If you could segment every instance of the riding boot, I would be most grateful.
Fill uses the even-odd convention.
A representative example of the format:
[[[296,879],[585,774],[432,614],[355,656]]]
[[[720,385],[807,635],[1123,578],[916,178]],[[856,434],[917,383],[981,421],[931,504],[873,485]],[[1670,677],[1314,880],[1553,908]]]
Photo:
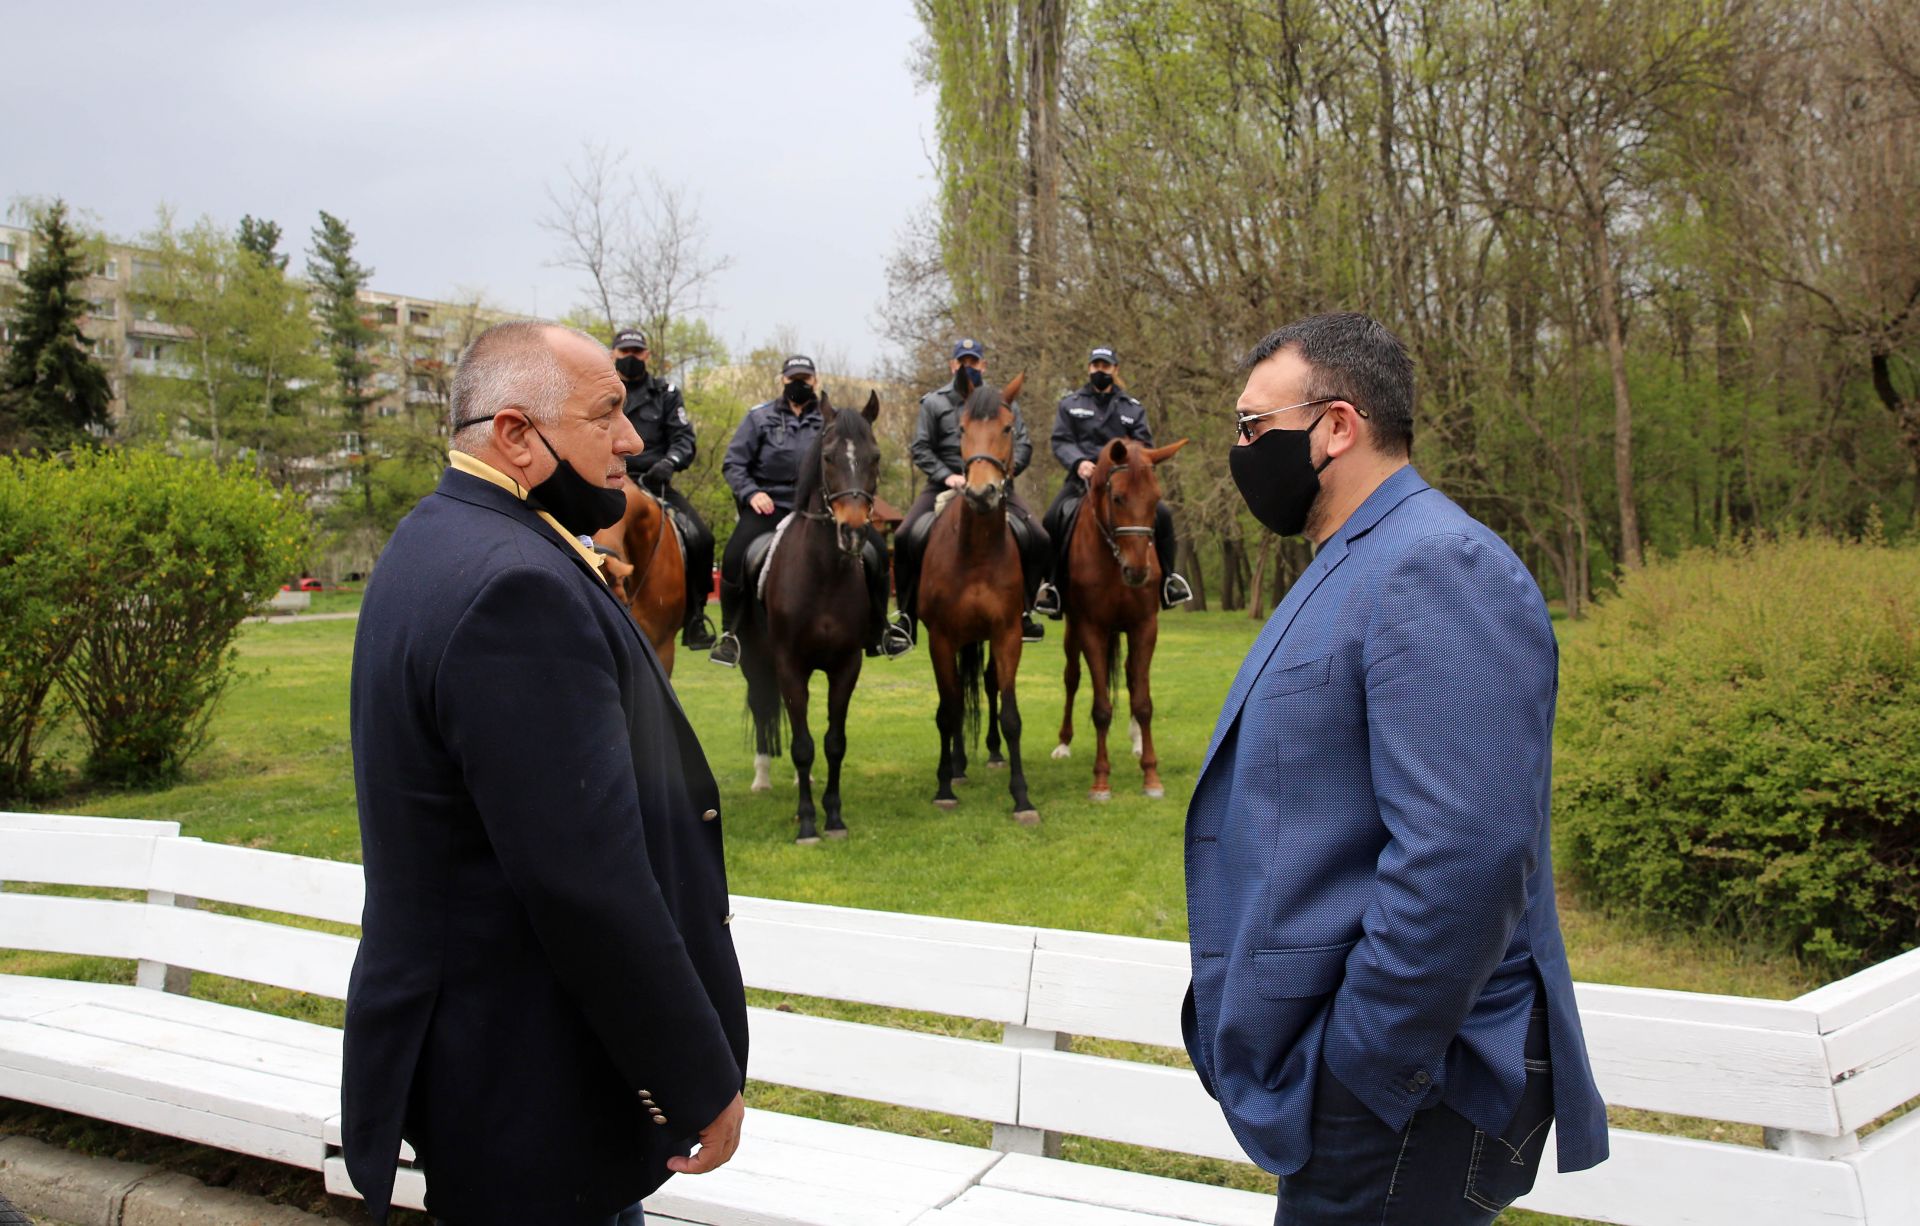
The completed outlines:
[[[721,583],[722,634],[710,651],[709,661],[728,667],[738,667],[741,647],[734,630],[746,596],[745,589],[741,586],[723,579]]]
[[[1175,571],[1176,544],[1170,511],[1163,505],[1156,510],[1154,546],[1163,576],[1161,603],[1163,610],[1193,600],[1193,593],[1188,581]]]
[[[715,635],[706,607],[712,584],[712,540],[709,536],[703,540],[690,540],[687,545],[687,605],[681,641],[688,649],[697,651],[710,650],[715,644]]]
[[[863,564],[867,580],[870,604],[870,624],[874,629],[864,649],[868,657],[896,658],[912,649],[912,637],[898,625],[890,624],[887,619],[887,569],[884,552],[871,539],[863,553]]]

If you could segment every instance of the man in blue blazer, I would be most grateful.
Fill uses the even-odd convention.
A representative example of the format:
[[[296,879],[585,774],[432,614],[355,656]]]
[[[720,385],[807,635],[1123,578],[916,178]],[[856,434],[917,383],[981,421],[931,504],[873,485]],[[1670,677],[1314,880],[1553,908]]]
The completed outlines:
[[[625,457],[641,451],[608,350],[574,330],[516,322],[490,328],[471,345],[453,378],[450,469],[396,530],[370,582],[357,627],[351,683],[351,727],[366,884],[363,934],[348,990],[342,1099],[345,1164],[377,1221],[386,1220],[402,1137],[427,1169],[429,1210],[449,1226],[631,1226],[641,1220],[640,1200],[675,1172],[702,1173],[728,1160],[739,1140],[747,1040],[744,992],[730,932],[716,782],[645,637],[607,587],[582,539],[624,511]]]
[[[1592,1080],[1555,905],[1548,815],[1558,652],[1544,601],[1528,571],[1499,537],[1424,482],[1411,466],[1413,366],[1397,338],[1363,314],[1332,314],[1299,321],[1268,336],[1249,355],[1230,470],[1251,511],[1273,532],[1309,536],[1317,554],[1264,627],[1230,688],[1189,805],[1185,850],[1193,970],[1182,1026],[1193,1065],[1250,1157],[1280,1177],[1279,1224],[1294,1226],[1486,1223],[1531,1187],[1553,1122],[1561,1172],[1591,1168],[1608,1155],[1605,1109]]]

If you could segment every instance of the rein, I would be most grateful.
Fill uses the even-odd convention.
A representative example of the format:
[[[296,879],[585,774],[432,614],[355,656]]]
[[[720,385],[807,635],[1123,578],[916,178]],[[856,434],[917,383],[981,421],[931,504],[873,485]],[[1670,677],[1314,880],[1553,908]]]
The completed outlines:
[[[1120,551],[1118,537],[1152,537],[1155,529],[1150,525],[1125,525],[1115,526],[1112,522],[1112,500],[1111,483],[1113,474],[1129,470],[1128,464],[1117,464],[1108,469],[1100,485],[1101,498],[1095,517],[1096,526],[1116,563],[1124,568],[1125,564]]]
[[[645,560],[635,571],[635,591],[638,591],[639,581],[644,579],[658,553],[661,543],[672,529],[668,519],[670,513],[664,501],[654,495],[643,487],[638,487],[640,492],[655,503],[660,513],[660,528],[655,537]],[[597,549],[619,556],[617,552],[596,546]]]

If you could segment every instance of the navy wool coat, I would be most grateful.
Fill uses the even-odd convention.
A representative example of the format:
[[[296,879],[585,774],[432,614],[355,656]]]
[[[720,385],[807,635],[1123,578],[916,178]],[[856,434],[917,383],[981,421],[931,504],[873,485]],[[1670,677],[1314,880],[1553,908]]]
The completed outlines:
[[[1308,1162],[1316,1078],[1329,1072],[1396,1131],[1417,1111],[1443,1102],[1493,1136],[1511,1120],[1526,1079],[1524,1043],[1532,1004],[1547,1008],[1560,1171],[1586,1169],[1607,1156],[1606,1113],[1591,1076],[1555,906],[1548,821],[1558,651],[1545,605],[1531,576],[1501,539],[1405,467],[1388,478],[1323,546],[1267,623],[1231,687],[1198,778],[1187,816],[1186,861],[1193,977],[1182,1025],[1194,1066],[1249,1156],[1282,1177]]]
[[[342,1097],[345,1162],[376,1220],[385,1221],[401,1138],[411,1142],[428,1173],[430,1210],[462,1224],[575,1223],[605,1218],[654,1190],[669,1176],[665,1167],[742,1089],[748,1044],[744,994],[730,933],[716,787],[700,747],[644,636],[586,563],[525,502],[477,477],[451,469],[397,528],[369,585],[358,623],[351,684],[351,726],[366,883],[363,935],[348,991]]]

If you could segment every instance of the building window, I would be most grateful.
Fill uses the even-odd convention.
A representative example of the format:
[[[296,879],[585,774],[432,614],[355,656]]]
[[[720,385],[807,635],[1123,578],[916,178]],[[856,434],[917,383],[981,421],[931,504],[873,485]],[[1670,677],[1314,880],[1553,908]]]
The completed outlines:
[[[379,322],[387,326],[398,323],[399,315],[397,306],[390,304],[384,304],[379,307],[377,313]]]
[[[97,319],[112,320],[117,318],[117,300],[112,298],[103,299],[88,299],[88,314]]]
[[[142,259],[136,257],[132,266],[133,282],[137,285],[154,278],[158,278],[163,273],[163,267],[159,262]]]
[[[15,258],[15,244],[8,240],[0,240],[0,262],[13,265]]]
[[[118,262],[116,258],[108,258],[95,267],[95,275],[110,281],[118,281]]]
[[[117,352],[116,338],[110,335],[97,338],[91,338],[88,345],[89,351],[97,357],[108,358],[114,357]]]
[[[418,308],[410,308],[408,312],[408,323],[412,325],[430,325],[432,321],[431,311]]]

